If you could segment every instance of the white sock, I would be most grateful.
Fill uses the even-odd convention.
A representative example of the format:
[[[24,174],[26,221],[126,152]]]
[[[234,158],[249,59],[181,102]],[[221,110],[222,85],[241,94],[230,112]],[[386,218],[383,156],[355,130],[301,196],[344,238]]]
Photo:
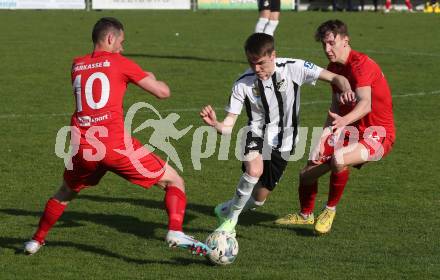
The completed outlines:
[[[265,202],[265,200],[260,202],[261,201],[257,201],[251,196],[247,202],[243,209],[243,212],[248,210],[252,210],[257,208],[263,206]]]
[[[328,209],[334,211],[336,210],[336,206],[331,207],[327,206],[325,207]]]
[[[168,230],[166,238],[167,239],[172,236],[179,236],[186,235],[181,231]]]
[[[249,211],[247,210],[252,210],[259,207],[263,206],[265,202],[265,200],[260,202],[261,201],[256,201],[251,195],[249,199],[243,208],[242,212]],[[222,203],[221,208],[221,214],[224,216],[228,216],[233,200],[233,199],[227,201]]]
[[[255,32],[253,33],[263,33],[267,24],[269,21],[269,19],[267,18],[259,18],[255,27]]]
[[[306,219],[310,218],[308,217],[313,213],[305,214],[301,212],[300,211],[300,215],[305,219]]]
[[[229,213],[231,205],[233,201],[233,199],[226,201],[221,204],[221,212],[222,216],[227,216]]]
[[[265,33],[269,35],[273,36],[274,33],[276,29],[279,22],[278,20],[269,20],[269,21],[264,30],[264,34]]]
[[[245,172],[240,179],[236,189],[236,192],[234,196],[230,205],[230,210],[228,215],[228,219],[232,219],[236,222],[238,221],[238,217],[242,211],[247,202],[251,196],[253,189],[259,178],[250,176]]]

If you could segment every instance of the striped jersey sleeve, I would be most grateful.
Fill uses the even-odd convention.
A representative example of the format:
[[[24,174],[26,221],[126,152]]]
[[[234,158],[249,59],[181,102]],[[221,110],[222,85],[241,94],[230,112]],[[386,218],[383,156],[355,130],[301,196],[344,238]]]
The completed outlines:
[[[296,63],[292,64],[288,64],[288,67],[291,67],[292,75],[293,78],[295,82],[299,85],[308,84],[315,85],[323,68],[320,67],[311,62],[298,59],[297,58]]]
[[[225,110],[226,112],[238,115],[240,114],[244,104],[246,97],[246,88],[248,87],[245,82],[245,80],[250,78],[251,77],[255,76],[255,75],[249,68],[245,73],[238,78],[234,84],[227,106],[226,105]]]
[[[228,113],[230,113],[238,115],[240,114],[243,107],[244,102],[246,94],[242,86],[241,88],[239,83],[237,83],[232,87],[232,92],[230,96],[229,101],[225,109]]]

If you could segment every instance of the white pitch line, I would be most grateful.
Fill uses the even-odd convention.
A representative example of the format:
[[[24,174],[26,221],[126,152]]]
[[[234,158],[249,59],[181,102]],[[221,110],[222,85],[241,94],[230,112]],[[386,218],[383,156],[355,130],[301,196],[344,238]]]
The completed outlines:
[[[21,118],[46,117],[50,117],[71,116],[73,113],[52,113],[50,114],[4,114],[0,115],[0,119]],[[399,98],[403,98],[407,97],[420,96],[440,94],[440,90],[434,90],[436,91],[428,92],[407,93],[405,94],[394,94],[392,99]],[[191,108],[169,109],[163,109],[158,112],[198,112],[203,108]],[[329,101],[315,100],[317,101],[302,102],[301,105],[325,104],[329,103]],[[216,107],[213,109],[219,110],[223,110],[223,107]]]
[[[411,93],[405,94],[393,95],[393,98],[398,97],[406,97],[417,96],[430,95],[439,94],[440,92],[440,90],[436,90],[436,91],[429,92],[425,92]]]
[[[426,52],[408,51],[400,49],[388,50],[367,49],[362,51],[365,53],[371,53],[383,55],[394,56],[415,56],[436,57],[440,57],[439,53],[435,51],[430,52]],[[298,51],[310,53],[315,54],[320,54],[323,52],[319,47],[315,49],[297,47],[283,46],[277,48],[278,50],[289,51]],[[196,48],[201,49],[210,49],[210,47],[205,45],[199,46],[201,45],[196,45],[188,43],[184,44],[183,45],[181,41],[179,44],[168,44],[168,46],[181,49],[192,50]],[[225,46],[223,47],[218,47],[216,48],[225,51],[235,51],[240,49],[234,47]],[[234,59],[238,61],[242,60],[243,63],[246,63],[246,60],[241,57]],[[152,45],[153,48],[156,47],[162,48],[162,46],[156,43],[156,46]],[[216,60],[215,57],[211,59]]]

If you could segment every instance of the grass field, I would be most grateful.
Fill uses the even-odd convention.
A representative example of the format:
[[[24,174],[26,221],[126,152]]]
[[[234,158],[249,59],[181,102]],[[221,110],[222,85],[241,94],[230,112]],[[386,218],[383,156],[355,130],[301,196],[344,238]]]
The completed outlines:
[[[239,162],[231,155],[228,161],[217,161],[217,154],[202,161],[202,170],[195,170],[190,159],[190,148],[194,129],[202,125],[197,110],[207,102],[221,108],[225,105],[233,82],[247,66],[242,50],[243,41],[253,29],[257,13],[235,11],[215,12],[135,11],[101,12],[41,11],[0,11],[0,23],[2,27],[0,81],[1,102],[0,113],[1,135],[0,180],[0,279],[269,279],[440,279],[440,249],[439,145],[440,49],[439,16],[419,14],[341,13],[283,13],[276,35],[278,56],[306,58],[323,67],[327,63],[318,44],[313,41],[313,31],[321,21],[337,17],[349,23],[353,48],[368,54],[380,64],[392,88],[397,136],[393,151],[386,159],[353,172],[338,210],[332,233],[324,237],[314,237],[311,226],[278,228],[271,223],[275,218],[297,209],[297,174],[306,159],[290,163],[283,179],[264,207],[257,211],[243,215],[237,228],[240,251],[237,261],[229,267],[212,267],[204,258],[194,257],[182,250],[168,250],[163,240],[166,230],[166,215],[162,205],[163,193],[157,189],[145,191],[109,173],[97,187],[86,190],[69,207],[47,239],[47,245],[38,254],[28,257],[21,253],[22,244],[33,234],[47,199],[59,187],[64,163],[53,153],[57,130],[68,124],[74,105],[70,82],[71,58],[91,51],[91,26],[102,16],[117,16],[126,26],[126,55],[171,85],[172,99],[157,101],[131,85],[126,96],[125,107],[141,100],[153,104],[164,115],[174,111],[181,116],[177,127],[195,126],[186,136],[172,143],[178,151],[184,167],[182,174],[186,181],[188,198],[185,231],[203,240],[217,226],[212,211],[215,205],[231,196],[241,172]],[[322,126],[330,99],[329,86],[321,85],[302,88],[301,126],[307,127]],[[326,200],[328,178],[323,178],[318,197],[318,210]],[[240,125],[246,120],[242,115]]]

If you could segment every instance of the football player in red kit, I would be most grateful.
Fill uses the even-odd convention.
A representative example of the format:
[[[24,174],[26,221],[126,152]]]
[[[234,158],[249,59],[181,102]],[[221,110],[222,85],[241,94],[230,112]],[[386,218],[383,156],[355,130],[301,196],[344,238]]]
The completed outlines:
[[[195,253],[206,254],[207,246],[182,232],[182,226],[186,205],[184,182],[174,169],[149,150],[124,130],[123,99],[128,84],[132,83],[159,99],[164,99],[170,97],[170,90],[166,83],[156,79],[153,73],[144,71],[139,65],[121,55],[124,41],[124,27],[116,18],[101,18],[94,26],[92,34],[94,49],[92,53],[74,59],[71,73],[71,77],[76,103],[76,109],[71,118],[71,142],[74,152],[71,160],[72,166],[66,166],[62,186],[47,203],[37,229],[31,240],[25,243],[25,253],[35,254],[44,243],[49,231],[63,213],[67,205],[83,189],[97,184],[107,171],[113,172],[133,183],[147,189],[155,185],[165,191],[165,205],[168,216],[168,232],[166,238],[167,245],[191,249]]]
[[[349,81],[355,95],[340,95],[338,89],[333,86],[332,102],[320,141],[312,153],[306,167],[301,170],[299,178],[299,199],[301,209],[299,213],[289,214],[275,221],[276,224],[315,224],[315,233],[324,234],[330,231],[336,212],[336,207],[342,195],[348,180],[350,166],[359,167],[366,162],[379,160],[390,152],[395,139],[395,131],[392,107],[392,96],[387,82],[378,64],[366,55],[351,49],[347,27],[344,23],[338,20],[331,20],[319,25],[314,38],[322,44],[325,54],[330,62],[327,69],[332,72],[345,76]],[[318,178],[327,173],[331,172],[330,179],[328,201],[323,211],[315,221],[313,213],[318,186]]]

